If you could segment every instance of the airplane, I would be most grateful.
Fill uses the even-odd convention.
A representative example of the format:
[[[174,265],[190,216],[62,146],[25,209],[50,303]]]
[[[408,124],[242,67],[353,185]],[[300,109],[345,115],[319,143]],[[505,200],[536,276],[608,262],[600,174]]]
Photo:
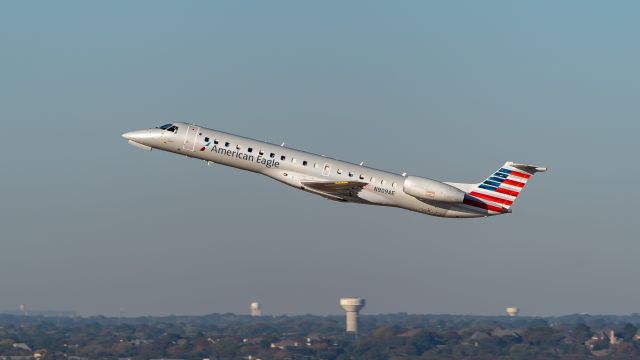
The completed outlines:
[[[328,157],[286,147],[257,140],[182,122],[175,122],[158,127],[128,132],[122,135],[131,145],[146,150],[158,149],[203,160],[209,164],[221,164],[261,174],[298,189],[336,201],[395,207],[439,217],[452,218],[466,218],[485,217],[509,213],[514,202],[534,173],[547,171],[546,167],[507,162],[481,183],[464,183],[442,182],[423,177],[389,172]]]

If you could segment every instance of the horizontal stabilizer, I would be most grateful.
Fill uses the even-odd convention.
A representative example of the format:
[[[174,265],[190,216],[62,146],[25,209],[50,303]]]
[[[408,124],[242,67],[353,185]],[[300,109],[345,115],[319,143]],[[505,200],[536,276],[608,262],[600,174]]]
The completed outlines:
[[[533,174],[537,172],[543,172],[547,171],[547,167],[541,167],[532,165],[524,164],[519,164],[511,163],[511,166],[526,172],[530,174]]]

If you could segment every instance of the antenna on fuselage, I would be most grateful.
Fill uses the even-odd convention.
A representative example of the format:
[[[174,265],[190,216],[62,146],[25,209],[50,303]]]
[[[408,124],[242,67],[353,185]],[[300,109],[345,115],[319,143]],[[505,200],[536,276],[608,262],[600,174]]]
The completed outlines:
[[[284,147],[285,146],[285,142],[281,142],[283,143],[279,146]]]
[[[404,177],[407,175],[406,171],[405,173],[404,171],[401,175]]]
[[[359,165],[362,166],[364,165],[364,161],[362,161],[362,163],[361,161]]]

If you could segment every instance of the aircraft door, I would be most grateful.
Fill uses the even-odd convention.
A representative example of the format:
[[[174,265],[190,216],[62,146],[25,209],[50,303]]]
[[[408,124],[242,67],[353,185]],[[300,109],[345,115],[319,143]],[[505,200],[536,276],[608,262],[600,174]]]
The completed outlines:
[[[325,176],[329,176],[330,172],[331,166],[329,163],[325,163],[323,169],[322,175]]]
[[[195,149],[197,138],[199,131],[199,127],[189,125],[186,130],[184,143],[183,145],[183,149],[190,151],[194,151]]]

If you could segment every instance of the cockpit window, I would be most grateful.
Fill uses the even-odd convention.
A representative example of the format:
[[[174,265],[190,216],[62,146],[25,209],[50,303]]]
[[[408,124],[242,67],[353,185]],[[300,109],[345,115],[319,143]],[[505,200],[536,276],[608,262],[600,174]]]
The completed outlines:
[[[167,124],[160,127],[159,128],[163,130],[168,131],[175,133],[177,133],[178,129],[178,127],[172,124]]]

